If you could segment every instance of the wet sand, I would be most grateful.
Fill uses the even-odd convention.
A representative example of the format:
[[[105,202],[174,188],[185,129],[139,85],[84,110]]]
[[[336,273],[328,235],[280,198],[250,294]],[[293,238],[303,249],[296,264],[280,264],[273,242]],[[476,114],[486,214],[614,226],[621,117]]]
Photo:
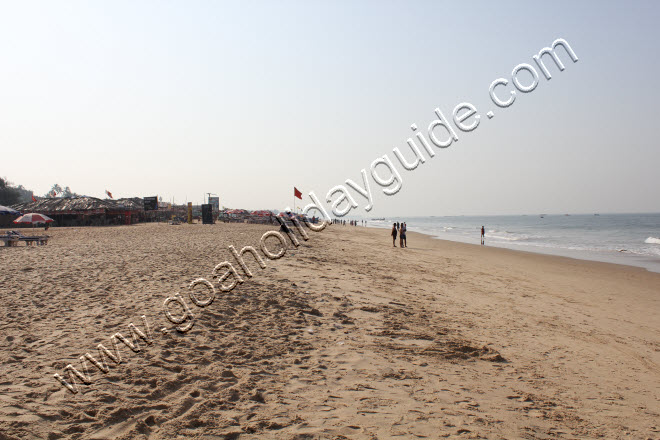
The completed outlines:
[[[310,232],[310,239],[278,260],[265,260],[265,270],[246,257],[254,276],[204,307],[193,305],[188,293],[189,282],[201,277],[212,281],[213,268],[224,260],[235,262],[227,247],[258,246],[261,235],[274,227],[236,224],[194,225],[143,224],[123,227],[50,229],[49,246],[0,249],[0,339],[1,381],[0,439],[355,438],[660,438],[660,275],[636,268],[436,240],[420,234],[408,233],[409,249],[392,248],[388,230],[333,225],[321,233]],[[130,340],[130,323],[148,335],[149,345],[138,337],[139,353],[118,342],[121,364],[106,356],[107,374],[87,361],[90,384],[78,383],[75,395],[53,377],[56,372],[69,380],[64,369],[69,363],[84,373],[79,357],[87,352],[99,360],[98,343],[113,351],[111,336],[119,331]],[[195,319],[191,329],[184,333],[166,318],[162,302],[179,291]],[[172,315],[182,315],[176,305],[170,305]],[[145,316],[151,333],[147,333],[141,316]]]

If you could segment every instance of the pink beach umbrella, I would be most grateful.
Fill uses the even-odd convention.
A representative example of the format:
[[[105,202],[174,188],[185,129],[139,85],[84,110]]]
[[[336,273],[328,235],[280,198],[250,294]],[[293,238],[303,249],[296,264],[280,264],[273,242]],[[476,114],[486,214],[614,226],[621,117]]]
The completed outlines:
[[[13,223],[19,224],[20,223],[26,223],[30,224],[41,223],[47,223],[55,221],[49,217],[42,214],[34,213],[30,213],[22,216],[14,220]]]

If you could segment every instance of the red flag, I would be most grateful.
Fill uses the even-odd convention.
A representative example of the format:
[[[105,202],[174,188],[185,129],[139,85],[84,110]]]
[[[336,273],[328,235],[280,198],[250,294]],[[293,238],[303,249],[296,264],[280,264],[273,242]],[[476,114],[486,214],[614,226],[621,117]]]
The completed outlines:
[[[302,194],[295,186],[294,189],[294,196],[302,200]]]
[[[33,202],[36,202],[37,200],[32,193],[31,197]]]
[[[105,190],[106,193],[109,197],[110,198],[112,199],[113,198],[112,193],[107,190]]]

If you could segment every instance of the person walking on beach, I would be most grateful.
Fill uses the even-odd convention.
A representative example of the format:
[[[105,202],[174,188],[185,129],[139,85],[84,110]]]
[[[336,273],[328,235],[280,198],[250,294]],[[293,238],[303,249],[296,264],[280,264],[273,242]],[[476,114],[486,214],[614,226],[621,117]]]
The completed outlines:
[[[405,223],[403,223],[401,229],[401,237],[402,247],[407,247],[407,224]]]
[[[404,242],[406,235],[405,223],[402,223],[400,224],[399,233],[400,247],[403,248],[404,246]]]
[[[397,223],[394,223],[392,229],[391,233],[393,240],[393,247],[396,247],[396,242],[397,232]]]
[[[484,245],[485,243],[485,229],[483,225],[482,224],[481,231],[481,245]]]

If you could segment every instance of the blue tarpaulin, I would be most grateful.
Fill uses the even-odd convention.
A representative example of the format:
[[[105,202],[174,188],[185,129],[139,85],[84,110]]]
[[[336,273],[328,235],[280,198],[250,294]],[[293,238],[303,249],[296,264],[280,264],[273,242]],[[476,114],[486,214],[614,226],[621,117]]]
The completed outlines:
[[[20,212],[15,210],[11,208],[0,205],[0,215],[20,215]]]

